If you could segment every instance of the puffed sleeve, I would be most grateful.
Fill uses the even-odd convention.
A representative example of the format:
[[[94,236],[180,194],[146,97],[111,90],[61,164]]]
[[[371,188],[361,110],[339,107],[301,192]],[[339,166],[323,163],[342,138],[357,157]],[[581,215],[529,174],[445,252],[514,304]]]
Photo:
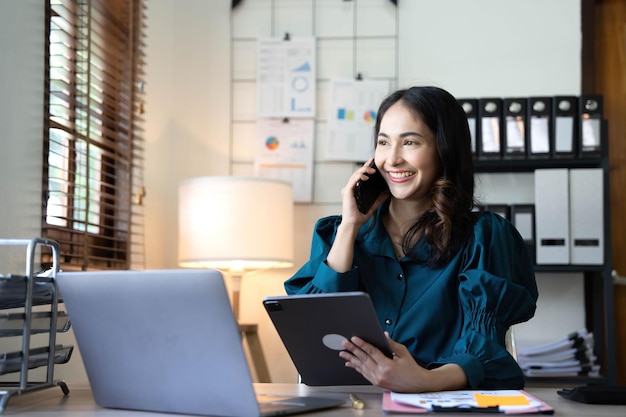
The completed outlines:
[[[465,248],[463,265],[459,275],[459,298],[460,306],[463,311],[463,323],[461,336],[455,345],[452,357],[440,358],[441,363],[453,362],[459,364],[465,371],[471,388],[503,388],[518,389],[524,387],[524,379],[521,370],[515,360],[506,350],[504,341],[506,332],[512,325],[529,320],[534,315],[538,296],[532,259],[522,238],[512,224],[495,214],[487,212],[482,214],[476,224],[473,239]]]
[[[343,273],[339,273],[330,268],[325,262],[335,236],[337,228],[341,222],[341,216],[330,216],[318,220],[315,226],[312,241],[309,261],[302,266],[292,277],[285,281],[284,286],[287,294],[323,293],[349,291],[357,290],[359,278],[357,270],[354,266],[351,270]]]

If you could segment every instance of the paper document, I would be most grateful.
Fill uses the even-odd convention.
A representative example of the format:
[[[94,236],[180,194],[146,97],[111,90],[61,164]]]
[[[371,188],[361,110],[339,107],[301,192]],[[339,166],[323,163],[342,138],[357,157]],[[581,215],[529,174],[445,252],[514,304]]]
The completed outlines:
[[[412,413],[422,413],[458,410],[462,412],[496,412],[508,414],[533,414],[537,413],[552,414],[553,408],[523,390],[457,390],[455,391],[447,391],[413,394],[389,392],[384,394],[383,403],[383,410],[387,412]]]
[[[256,176],[284,180],[292,184],[294,202],[312,202],[313,171],[314,119],[292,119],[285,121],[278,119],[258,119],[257,124],[257,134],[254,170]]]
[[[292,39],[287,41],[277,38],[266,38],[258,39],[257,46],[257,117],[315,117],[316,81],[316,55],[315,38],[310,37]]]
[[[389,92],[389,82],[385,80],[363,80],[337,79],[331,81],[329,102],[328,123],[328,137],[325,155],[327,160],[364,162],[374,154],[375,142],[374,128],[377,117],[378,106]]]

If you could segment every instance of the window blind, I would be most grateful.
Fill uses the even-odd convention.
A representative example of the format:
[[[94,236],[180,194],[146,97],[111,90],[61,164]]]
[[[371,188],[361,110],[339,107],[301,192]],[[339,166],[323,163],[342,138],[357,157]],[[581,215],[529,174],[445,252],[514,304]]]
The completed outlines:
[[[145,6],[141,0],[48,0],[47,5],[47,57],[45,97],[44,166],[42,236],[58,241],[61,249],[61,269],[128,269],[144,267],[143,198],[143,162],[144,145],[143,134],[144,26]]]

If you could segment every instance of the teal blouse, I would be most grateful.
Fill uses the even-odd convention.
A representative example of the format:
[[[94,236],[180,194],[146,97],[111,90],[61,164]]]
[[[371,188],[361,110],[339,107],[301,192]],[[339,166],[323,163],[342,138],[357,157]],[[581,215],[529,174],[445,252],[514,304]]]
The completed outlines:
[[[310,259],[296,274],[284,283],[287,294],[364,291],[369,294],[383,328],[396,341],[405,345],[419,364],[430,369],[449,363],[458,364],[465,371],[470,388],[519,389],[524,387],[524,379],[520,367],[505,348],[505,333],[511,325],[529,320],[534,314],[538,295],[532,261],[524,241],[512,224],[498,215],[487,211],[477,215],[474,230],[465,244],[448,264],[442,267],[432,267],[427,264],[429,246],[423,241],[416,257],[397,260],[391,241],[380,219],[384,203],[376,214],[360,229],[355,245],[353,268],[345,273],[336,273],[325,262],[342,216],[331,216],[318,220],[313,235]]]

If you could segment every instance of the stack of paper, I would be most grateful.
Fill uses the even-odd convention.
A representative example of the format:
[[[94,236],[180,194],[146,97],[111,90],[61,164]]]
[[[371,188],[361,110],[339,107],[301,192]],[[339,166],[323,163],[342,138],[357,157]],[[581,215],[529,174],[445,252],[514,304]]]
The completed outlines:
[[[594,341],[593,333],[589,333],[585,328],[578,331],[571,333],[566,337],[551,343],[522,349],[518,349],[518,362],[524,374],[528,377],[557,377],[588,376],[595,377],[599,376],[600,365],[596,364],[597,358],[593,352]]]

